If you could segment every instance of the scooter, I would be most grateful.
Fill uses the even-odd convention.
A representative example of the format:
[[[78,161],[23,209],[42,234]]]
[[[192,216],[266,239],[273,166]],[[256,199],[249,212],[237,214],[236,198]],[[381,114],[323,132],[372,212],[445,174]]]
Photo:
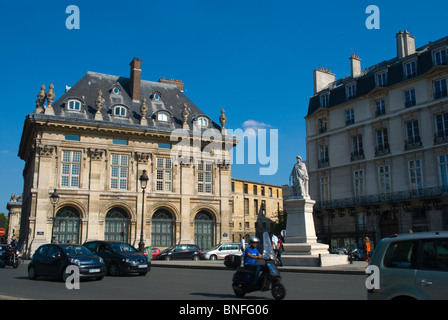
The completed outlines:
[[[271,290],[273,297],[277,300],[282,300],[286,295],[286,290],[284,286],[281,282],[281,278],[280,273],[275,264],[276,261],[271,242],[268,234],[266,231],[263,235],[263,243],[264,247],[263,254],[263,259],[265,263],[261,268],[259,280],[257,284],[253,285],[252,282],[255,272],[244,268],[245,267],[238,267],[236,272],[233,276],[232,283],[232,287],[236,296],[242,297],[247,293],[257,291],[261,291],[263,292]],[[234,258],[233,266],[241,265],[241,257],[235,255]],[[240,258],[238,265],[238,258]]]
[[[14,269],[18,267],[20,263],[19,255],[18,251],[14,248],[11,249],[6,251],[5,251],[0,258],[0,268],[5,268],[5,266],[12,266]]]

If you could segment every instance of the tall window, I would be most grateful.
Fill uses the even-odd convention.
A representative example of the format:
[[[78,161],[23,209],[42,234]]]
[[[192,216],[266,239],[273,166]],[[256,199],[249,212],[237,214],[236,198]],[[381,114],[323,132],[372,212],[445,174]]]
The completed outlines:
[[[353,124],[355,120],[354,115],[354,110],[352,109],[348,109],[350,110],[346,110],[346,125],[348,125]]]
[[[318,160],[319,167],[324,167],[329,165],[328,146],[326,145],[319,145],[319,149]]]
[[[61,183],[61,187],[79,187],[80,179],[80,173],[81,151],[62,151],[62,160]]]
[[[203,161],[198,163],[198,192],[208,193],[212,193],[212,162],[209,162]]]
[[[375,156],[379,156],[383,154],[391,152],[390,151],[389,147],[388,138],[387,128],[381,128],[383,129],[376,130],[376,143]]]
[[[162,191],[171,192],[172,190],[172,162],[171,158],[157,158],[156,163],[156,190],[158,191]]]
[[[405,147],[408,148],[421,145],[421,139],[419,133],[419,129],[418,120],[413,120],[406,122],[406,139]]]
[[[127,155],[112,154],[111,165],[111,189],[115,189],[126,190],[128,186],[128,170],[129,156]]]
[[[320,106],[324,108],[328,108],[329,107],[330,95],[329,93],[325,93],[320,96]]]
[[[448,138],[448,112],[444,112],[446,113],[437,114],[435,117],[435,124],[436,128],[435,133],[435,139],[436,141],[441,140]]]
[[[383,197],[390,194],[391,190],[391,183],[390,168],[389,164],[384,166],[379,166],[378,169],[379,187],[381,196]]]
[[[356,135],[352,137],[352,151],[351,158],[352,160],[356,160],[364,158],[364,155],[362,143],[362,135]]]
[[[447,88],[447,84],[446,79],[442,79],[433,82],[433,87],[434,99],[439,99],[447,96],[448,95]]]
[[[364,170],[357,170],[353,171],[354,191],[354,196],[355,198],[359,198],[364,196]]]
[[[447,189],[448,187],[448,155],[444,154],[445,155],[440,155],[438,158],[439,162],[439,166],[440,178],[441,186],[445,189]]]
[[[419,159],[417,160],[413,160],[409,161],[408,165],[409,167],[409,175],[410,187],[411,191],[415,194],[419,194],[423,188],[423,180],[422,171],[421,160]]]
[[[411,88],[413,89],[406,90],[405,93],[405,108],[411,107],[416,105],[415,89]]]
[[[320,178],[320,191],[321,201],[323,202],[328,201],[330,200],[329,193],[329,178],[328,176],[324,176]]]
[[[386,107],[384,98],[379,100],[375,101],[375,116],[377,116],[377,117],[385,114],[386,112]]]

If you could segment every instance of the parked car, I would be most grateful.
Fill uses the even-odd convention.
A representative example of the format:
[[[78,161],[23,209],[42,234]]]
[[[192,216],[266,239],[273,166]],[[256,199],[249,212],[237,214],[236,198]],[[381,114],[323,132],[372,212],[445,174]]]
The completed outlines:
[[[122,274],[137,273],[140,275],[145,275],[150,269],[150,261],[143,253],[139,252],[133,247],[127,243],[115,241],[101,241],[90,241],[82,244],[87,248],[99,256],[104,259],[106,266],[108,275],[115,276]]]
[[[207,260],[214,260],[223,259],[228,255],[242,255],[242,251],[241,248],[240,243],[224,243],[226,244],[222,244],[218,245],[207,251],[202,253],[202,257]]]
[[[151,260],[155,260],[158,254],[161,252],[159,248],[147,247],[146,247],[144,251],[145,256],[146,256]],[[149,257],[148,254],[149,249],[151,251],[151,255]]]
[[[198,246],[193,244],[181,244],[167,249],[158,254],[156,258],[158,260],[171,260],[178,259],[197,260],[201,259],[201,255],[200,250]]]
[[[396,299],[447,299],[448,277],[448,232],[444,231],[440,232],[428,232],[401,234],[382,239],[377,246],[371,259],[370,266],[374,266],[378,267],[379,282],[376,283],[380,287],[368,290],[368,299],[374,300],[375,299],[387,300]]]
[[[56,277],[64,280],[69,274],[65,272],[66,268],[71,265],[76,265],[79,269],[79,274],[80,278],[95,278],[100,281],[106,274],[106,267],[103,259],[99,257],[83,246],[70,244],[46,244],[39,247],[35,252],[31,261],[28,266],[28,277],[31,279],[35,279],[39,276],[45,276]]]

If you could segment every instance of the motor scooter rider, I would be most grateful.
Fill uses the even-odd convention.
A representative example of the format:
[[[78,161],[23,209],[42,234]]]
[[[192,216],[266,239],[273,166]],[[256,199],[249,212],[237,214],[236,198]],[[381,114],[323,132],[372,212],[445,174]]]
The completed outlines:
[[[256,259],[262,259],[262,255],[260,253],[257,248],[257,245],[260,241],[260,239],[256,237],[251,237],[250,236],[249,241],[250,246],[245,250],[244,257],[244,267],[247,269],[256,271],[255,272],[252,284],[254,286],[258,283],[260,270],[261,270],[261,265],[257,263],[256,264]]]

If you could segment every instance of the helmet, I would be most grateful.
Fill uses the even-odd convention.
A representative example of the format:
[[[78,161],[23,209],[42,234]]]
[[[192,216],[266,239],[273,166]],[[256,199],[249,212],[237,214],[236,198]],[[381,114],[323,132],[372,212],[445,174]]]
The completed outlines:
[[[249,238],[249,243],[259,243],[260,241],[261,240],[257,237],[253,236]]]

